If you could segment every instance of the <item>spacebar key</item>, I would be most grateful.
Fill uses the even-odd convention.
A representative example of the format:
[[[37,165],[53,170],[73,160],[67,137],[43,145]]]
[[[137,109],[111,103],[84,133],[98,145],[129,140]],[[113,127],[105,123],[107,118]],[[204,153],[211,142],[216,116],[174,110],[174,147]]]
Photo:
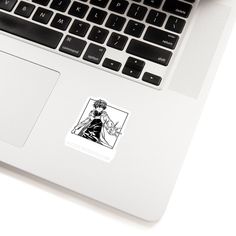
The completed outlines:
[[[58,32],[39,25],[35,24],[5,13],[4,12],[0,12],[0,30],[4,31],[11,34],[21,37],[40,44],[48,47],[51,48],[55,49],[59,43],[63,35],[63,34]]]
[[[133,39],[130,42],[126,51],[131,54],[159,64],[166,66],[168,65],[170,60],[172,56],[172,52],[169,51],[143,42]]]

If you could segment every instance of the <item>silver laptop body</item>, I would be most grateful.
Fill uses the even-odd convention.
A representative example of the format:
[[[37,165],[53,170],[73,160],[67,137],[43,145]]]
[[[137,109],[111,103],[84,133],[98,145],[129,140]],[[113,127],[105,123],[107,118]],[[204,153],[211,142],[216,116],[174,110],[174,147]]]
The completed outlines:
[[[0,161],[9,165],[140,218],[150,221],[159,220],[165,209],[184,159],[209,89],[215,70],[232,23],[232,11],[233,1],[181,0],[142,0],[138,1],[114,0],[37,0],[31,1],[9,0],[0,0]]]

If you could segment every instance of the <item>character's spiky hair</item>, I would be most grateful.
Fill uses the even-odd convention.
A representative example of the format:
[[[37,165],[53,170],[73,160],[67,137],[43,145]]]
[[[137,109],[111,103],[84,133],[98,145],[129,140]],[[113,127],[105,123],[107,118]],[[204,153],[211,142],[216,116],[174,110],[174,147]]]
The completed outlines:
[[[100,107],[103,108],[105,110],[107,106],[107,104],[104,100],[98,99],[100,100],[96,100],[93,105],[95,109],[96,108]]]

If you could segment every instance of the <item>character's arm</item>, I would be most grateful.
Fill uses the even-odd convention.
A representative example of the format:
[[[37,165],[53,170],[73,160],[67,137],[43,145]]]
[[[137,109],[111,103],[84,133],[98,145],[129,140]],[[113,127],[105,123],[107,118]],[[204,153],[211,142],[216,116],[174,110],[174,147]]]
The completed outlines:
[[[109,134],[115,136],[117,136],[117,138],[120,134],[121,129],[116,127],[117,123],[115,125],[114,123],[110,118],[106,112],[104,115],[104,121],[105,127],[108,133]]]
[[[84,120],[80,122],[78,122],[78,123],[71,132],[72,132],[73,135],[76,131],[76,130],[80,130],[79,129],[87,124],[94,118],[93,111],[91,111],[88,117]]]

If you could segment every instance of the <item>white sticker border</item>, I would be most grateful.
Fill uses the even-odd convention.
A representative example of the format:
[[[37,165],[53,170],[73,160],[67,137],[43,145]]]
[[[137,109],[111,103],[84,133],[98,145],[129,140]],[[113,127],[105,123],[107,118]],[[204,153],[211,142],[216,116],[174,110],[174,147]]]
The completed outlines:
[[[120,139],[124,136],[124,132],[130,116],[130,112],[129,112],[125,109],[119,107],[109,102],[107,103],[107,107],[126,114],[126,116],[121,127],[121,133],[117,138],[112,148],[105,146],[102,145],[98,143],[90,141],[83,137],[76,135],[72,134],[71,132],[78,123],[81,122],[83,116],[87,109],[90,102],[99,100],[108,101],[107,99],[99,98],[89,97],[86,101],[78,116],[78,117],[67,133],[65,140],[65,145],[69,147],[85,154],[92,157],[105,162],[111,162],[114,158],[116,154]]]

